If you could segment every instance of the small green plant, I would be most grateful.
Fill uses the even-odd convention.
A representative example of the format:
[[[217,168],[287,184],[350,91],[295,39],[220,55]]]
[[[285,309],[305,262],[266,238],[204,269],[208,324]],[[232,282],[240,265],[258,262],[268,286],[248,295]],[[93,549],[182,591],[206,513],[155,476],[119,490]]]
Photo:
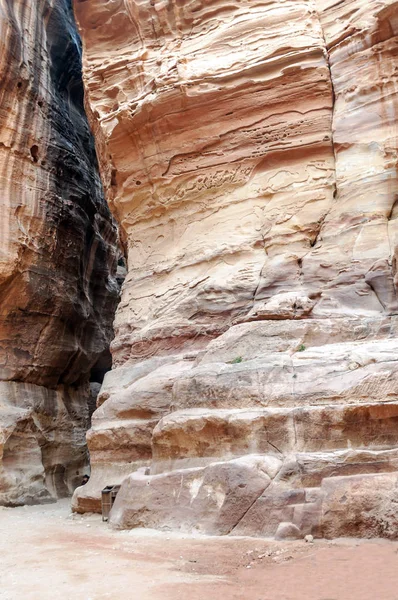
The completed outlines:
[[[231,361],[230,360],[230,364],[238,364],[243,362],[243,358],[240,356],[239,356],[235,358]]]
[[[297,374],[293,374],[292,376],[293,378],[297,378]]]
[[[297,350],[298,352],[302,352],[306,350],[306,346],[304,344],[300,344],[300,345]]]

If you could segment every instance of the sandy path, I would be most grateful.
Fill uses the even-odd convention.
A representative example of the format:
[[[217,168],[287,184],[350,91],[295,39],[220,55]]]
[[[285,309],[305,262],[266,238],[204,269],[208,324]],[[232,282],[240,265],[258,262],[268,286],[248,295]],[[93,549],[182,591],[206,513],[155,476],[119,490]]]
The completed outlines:
[[[113,532],[96,516],[70,516],[69,502],[63,501],[55,505],[12,509],[0,508],[0,600],[92,600],[125,598],[131,600],[398,600],[398,544],[381,541],[364,542],[350,541],[304,543],[279,543],[247,538],[193,538],[146,532]]]

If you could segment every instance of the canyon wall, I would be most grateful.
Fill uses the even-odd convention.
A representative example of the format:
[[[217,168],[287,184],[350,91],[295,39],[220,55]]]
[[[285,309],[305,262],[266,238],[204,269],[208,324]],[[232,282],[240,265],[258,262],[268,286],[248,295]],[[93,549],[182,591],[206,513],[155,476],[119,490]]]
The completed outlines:
[[[115,527],[141,526],[282,537],[356,535],[398,537],[394,492],[398,478],[397,317],[397,149],[398,3],[393,0],[260,0],[119,0],[112,2],[75,0],[75,11],[83,40],[86,104],[95,137],[108,202],[120,228],[129,270],[116,316],[112,371],[106,375],[88,439],[93,469],[90,483],[74,495],[75,511],[100,510],[99,495],[102,485],[123,482],[110,518]]]
[[[109,345],[112,334],[112,322],[118,296],[118,288],[115,278],[117,264],[117,231],[105,200],[98,172],[94,144],[84,110],[80,42],[76,29],[70,0],[0,0],[1,51],[0,56],[0,193],[0,489],[0,504],[17,504],[50,500],[71,493],[79,482],[88,462],[85,434],[89,421],[89,381],[90,371]]]

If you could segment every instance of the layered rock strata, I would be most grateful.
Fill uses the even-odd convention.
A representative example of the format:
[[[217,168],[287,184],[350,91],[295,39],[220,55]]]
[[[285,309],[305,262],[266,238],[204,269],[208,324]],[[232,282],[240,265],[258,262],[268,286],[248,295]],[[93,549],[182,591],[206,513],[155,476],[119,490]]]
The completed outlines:
[[[76,29],[70,0],[0,1],[1,54],[0,63],[0,185],[1,189],[0,224],[0,504],[18,504],[54,498],[72,492],[88,464],[85,435],[88,424],[89,374],[98,358],[109,345],[112,333],[112,321],[119,291],[115,279],[117,257],[116,229],[105,200],[97,168],[94,145],[83,106],[80,41]]]
[[[121,228],[128,259],[128,273],[116,319],[116,336],[112,349],[115,369],[107,375],[89,437],[94,476],[89,486],[75,495],[74,510],[99,510],[100,485],[125,479],[110,518],[116,527],[142,526],[283,537],[294,530],[298,535],[397,535],[394,501],[398,449],[396,245],[397,140],[398,4],[392,0],[340,2],[336,0],[260,1],[189,0],[183,3],[142,0],[109,3],[93,0],[74,4],[84,43],[84,67],[88,109],[95,133],[108,200]]]

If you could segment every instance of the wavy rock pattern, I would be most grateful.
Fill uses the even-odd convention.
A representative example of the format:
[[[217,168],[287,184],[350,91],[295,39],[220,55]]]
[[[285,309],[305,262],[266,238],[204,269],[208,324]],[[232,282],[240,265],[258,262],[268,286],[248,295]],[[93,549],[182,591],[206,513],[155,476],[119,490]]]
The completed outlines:
[[[81,72],[81,49],[69,0],[0,1],[0,58],[0,191],[0,294],[1,308],[0,331],[0,502],[15,504],[66,493],[74,488],[87,461],[84,437],[88,422],[88,375],[101,353],[108,347],[112,332],[112,320],[118,294],[115,278],[117,256],[115,227],[103,196],[92,138],[84,111]]]
[[[87,104],[95,134],[109,203],[121,227],[128,260],[128,273],[116,319],[116,336],[113,346],[114,370],[107,375],[89,436],[94,478],[74,499],[75,510],[97,510],[101,484],[120,482],[126,474],[144,465],[124,481],[110,520],[118,527],[148,526],[199,529],[208,533],[272,535],[285,531],[323,535],[398,535],[390,513],[396,476],[397,429],[396,294],[397,93],[398,5],[395,1],[330,0],[262,1],[188,0],[182,3],[141,0],[108,3],[75,1],[75,9],[83,39]],[[380,497],[371,496],[372,480],[388,490],[380,513]],[[345,498],[346,512],[337,516],[337,498]]]

